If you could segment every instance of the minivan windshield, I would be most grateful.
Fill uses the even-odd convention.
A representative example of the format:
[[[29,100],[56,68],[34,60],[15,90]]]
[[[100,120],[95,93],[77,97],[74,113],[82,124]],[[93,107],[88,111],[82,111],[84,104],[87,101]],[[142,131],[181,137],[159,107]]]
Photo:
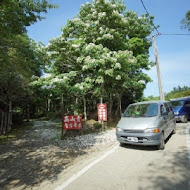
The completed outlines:
[[[182,107],[184,104],[184,100],[177,100],[175,101],[171,101],[172,106],[175,107]]]
[[[145,104],[136,104],[128,106],[128,107],[124,113],[123,117],[154,117],[158,115],[158,104],[156,103],[149,103]]]

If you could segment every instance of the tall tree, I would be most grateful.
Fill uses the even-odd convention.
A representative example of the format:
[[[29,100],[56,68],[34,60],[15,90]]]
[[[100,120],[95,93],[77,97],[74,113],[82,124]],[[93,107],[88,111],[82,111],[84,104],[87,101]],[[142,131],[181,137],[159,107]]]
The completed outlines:
[[[137,13],[130,11],[125,11],[125,6],[123,1],[113,0],[108,1],[104,0],[94,0],[94,3],[87,3],[81,7],[79,14],[72,20],[69,20],[66,26],[61,30],[63,31],[62,36],[50,41],[49,51],[53,59],[52,66],[54,74],[59,75],[75,71],[76,75],[71,82],[69,86],[78,86],[79,90],[78,93],[82,95],[83,99],[95,97],[97,99],[104,96],[105,101],[110,102],[110,106],[113,98],[117,101],[116,105],[120,108],[123,97],[128,97],[132,102],[141,97],[146,84],[151,79],[142,71],[150,69],[151,65],[148,59],[149,57],[148,50],[151,45],[151,41],[147,38],[153,30],[153,18],[146,15],[138,17]]]
[[[45,59],[44,52],[41,45],[36,43],[27,36],[26,31],[27,33],[26,27],[29,26],[39,20],[44,19],[40,15],[41,12],[46,13],[48,9],[56,7],[53,4],[49,4],[47,0],[1,0],[0,5],[0,40],[0,66],[0,104],[1,108],[12,111],[12,101],[21,101],[23,97],[27,96],[28,90],[27,85],[28,87],[29,80],[33,75],[40,76]]]

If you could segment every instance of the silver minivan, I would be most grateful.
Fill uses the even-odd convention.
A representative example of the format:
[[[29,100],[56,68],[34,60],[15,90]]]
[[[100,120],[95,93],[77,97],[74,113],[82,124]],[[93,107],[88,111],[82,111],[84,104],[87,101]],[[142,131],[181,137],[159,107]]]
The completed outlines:
[[[131,104],[128,106],[117,125],[116,129],[116,133],[117,139],[121,145],[125,144],[146,145],[153,145],[158,147],[156,148],[163,150],[165,147],[165,141],[167,137],[171,134],[176,132],[176,122],[173,110],[170,102],[166,101],[145,101],[147,102],[142,102]]]

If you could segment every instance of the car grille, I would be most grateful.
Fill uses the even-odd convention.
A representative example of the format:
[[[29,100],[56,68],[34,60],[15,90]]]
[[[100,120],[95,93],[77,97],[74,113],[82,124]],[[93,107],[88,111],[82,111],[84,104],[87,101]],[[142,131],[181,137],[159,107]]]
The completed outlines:
[[[125,133],[144,133],[144,130],[124,130]]]

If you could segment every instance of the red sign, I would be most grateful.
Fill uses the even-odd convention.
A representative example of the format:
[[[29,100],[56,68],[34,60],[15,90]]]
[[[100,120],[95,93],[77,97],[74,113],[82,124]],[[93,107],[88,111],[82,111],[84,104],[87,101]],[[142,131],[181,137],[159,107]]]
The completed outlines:
[[[101,121],[107,121],[107,105],[105,104],[98,104],[97,109],[98,107],[98,120]]]
[[[63,116],[63,128],[66,130],[81,129],[82,129],[82,117],[78,115],[73,115],[75,116]]]

